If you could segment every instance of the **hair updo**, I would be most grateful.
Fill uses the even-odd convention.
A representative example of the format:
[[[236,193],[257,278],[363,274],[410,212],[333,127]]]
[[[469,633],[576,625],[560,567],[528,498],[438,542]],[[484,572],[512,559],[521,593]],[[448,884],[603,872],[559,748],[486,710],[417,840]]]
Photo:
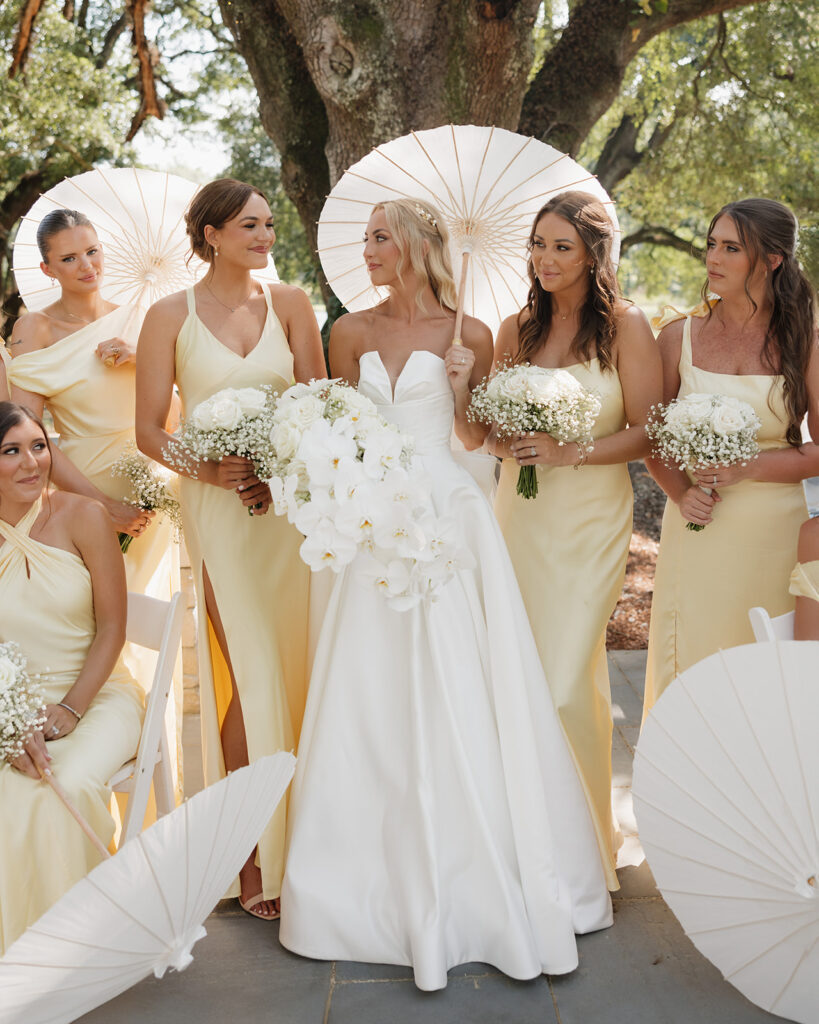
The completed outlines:
[[[208,225],[218,230],[239,213],[252,195],[258,195],[267,202],[267,198],[263,192],[255,186],[230,178],[222,178],[213,181],[202,187],[193,198],[185,214],[186,229],[193,254],[208,263],[213,263],[214,249],[205,237],[204,232]]]
[[[63,231],[79,227],[87,227],[93,229],[93,225],[86,215],[79,211],[64,208],[51,211],[43,217],[38,226],[36,234],[36,242],[43,261],[47,262],[50,241],[53,236]]]
[[[425,312],[421,295],[428,284],[440,306],[454,311],[457,307],[457,290],[454,280],[449,245],[449,233],[441,214],[426,201],[411,198],[386,201],[373,207],[373,212],[383,209],[388,228],[399,251],[399,257],[396,268],[398,278],[402,281],[402,272],[408,269],[414,271],[418,281],[416,300],[419,307]]]

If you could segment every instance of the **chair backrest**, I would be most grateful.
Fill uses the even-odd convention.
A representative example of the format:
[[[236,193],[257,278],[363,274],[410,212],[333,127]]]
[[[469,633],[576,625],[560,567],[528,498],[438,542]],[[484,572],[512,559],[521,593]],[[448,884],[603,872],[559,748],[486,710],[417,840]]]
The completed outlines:
[[[791,612],[772,618],[763,607],[754,607],[749,610],[748,614],[756,642],[764,642],[782,640],[794,640],[794,613]]]
[[[166,758],[170,755],[165,727],[165,716],[169,694],[173,684],[173,673],[182,633],[184,607],[181,593],[176,591],[169,602],[129,592],[126,631],[127,641],[158,651],[158,655],[151,689],[148,695],[145,715],[133,775],[133,780],[123,825],[121,843],[126,841],[141,830],[158,751]]]

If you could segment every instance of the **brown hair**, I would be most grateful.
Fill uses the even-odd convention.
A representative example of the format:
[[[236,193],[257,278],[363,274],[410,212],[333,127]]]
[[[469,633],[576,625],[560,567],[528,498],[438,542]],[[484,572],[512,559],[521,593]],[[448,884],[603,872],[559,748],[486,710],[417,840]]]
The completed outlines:
[[[51,458],[54,459],[50,440],[45,427],[41,419],[25,406],[8,401],[0,401],[0,446],[2,445],[9,430],[27,420],[36,424],[41,430]],[[50,483],[51,471],[50,466],[47,477],[47,484]]]
[[[37,228],[36,235],[36,242],[43,261],[47,262],[50,241],[53,236],[65,230],[69,230],[76,227],[88,227],[93,229],[93,225],[86,215],[79,211],[62,208],[51,211],[43,217]]]
[[[548,337],[553,315],[551,294],[543,289],[535,274],[531,254],[536,228],[541,218],[550,212],[560,216],[575,227],[592,260],[590,271],[588,296],[581,310],[578,331],[572,342],[571,351],[579,361],[586,363],[596,355],[602,369],[608,371],[613,368],[612,347],[617,328],[615,307],[620,295],[612,253],[614,230],[612,223],[602,203],[593,195],[579,191],[567,191],[552,198],[539,210],[534,219],[528,243],[530,254],[527,264],[530,286],[527,303],[518,315],[518,349],[515,362],[528,362]],[[529,318],[522,322],[526,312]]]
[[[741,243],[748,253],[751,265],[744,284],[745,292],[756,313],[757,306],[748,289],[748,283],[760,262],[773,254],[782,257],[780,265],[771,271],[768,281],[772,310],[762,351],[762,361],[772,373],[781,374],[784,379],[784,399],[788,420],[786,439],[793,448],[801,445],[801,423],[808,409],[807,371],[812,351],[816,344],[816,296],[813,288],[801,269],[795,255],[798,235],[798,223],[792,211],[782,203],[764,198],[749,198],[725,204],[712,219],[708,231],[709,240],[719,219],[726,215],[734,221]],[[702,290],[704,298],[708,292],[707,281]]]
[[[205,239],[204,230],[208,225],[218,229],[238,214],[247,202],[251,195],[255,194],[267,201],[265,194],[255,186],[230,178],[222,178],[211,182],[201,188],[193,198],[185,214],[186,231],[190,241],[192,253],[208,263],[213,263],[214,249]]]

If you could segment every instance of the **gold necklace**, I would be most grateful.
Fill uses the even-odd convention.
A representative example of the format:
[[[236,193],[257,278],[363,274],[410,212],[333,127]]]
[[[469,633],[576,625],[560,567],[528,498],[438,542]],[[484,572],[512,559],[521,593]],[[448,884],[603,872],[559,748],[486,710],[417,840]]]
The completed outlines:
[[[253,293],[254,289],[251,283],[250,289],[244,300],[236,306],[233,307],[222,301],[212,290],[207,281],[203,281],[203,283],[213,298],[221,305],[232,313],[236,312],[239,308],[245,304]]]
[[[96,318],[92,318],[91,320],[86,319],[74,314],[67,310],[62,301],[60,301],[59,305],[63,310],[66,317],[77,321],[83,323],[87,325],[93,323]]]

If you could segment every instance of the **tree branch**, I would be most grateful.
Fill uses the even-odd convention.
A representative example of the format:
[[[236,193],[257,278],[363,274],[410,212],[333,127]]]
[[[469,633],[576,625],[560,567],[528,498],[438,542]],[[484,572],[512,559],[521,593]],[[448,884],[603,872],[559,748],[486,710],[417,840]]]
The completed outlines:
[[[44,0],[25,0],[21,10],[17,31],[12,48],[12,61],[8,73],[9,78],[15,77],[18,71],[24,71],[30,49],[35,21],[42,8]]]
[[[645,15],[629,0],[579,0],[572,8],[568,24],[554,47],[547,53],[543,65],[531,83],[524,101],[519,130],[537,137],[573,155],[598,119],[613,103],[620,89],[628,64],[644,45],[657,35],[681,23],[733,8],[750,5],[761,0],[669,0],[666,11]]]
[[[94,58],[95,66],[99,69],[104,68],[110,59],[117,41],[125,30],[128,23],[128,16],[123,12],[111,25],[106,32],[100,52]]]
[[[162,120],[167,106],[158,95],[156,87],[155,69],[159,61],[159,55],[155,47],[148,42],[145,32],[145,15],[151,0],[126,0],[126,11],[133,28],[132,38],[134,51],[138,64],[138,87],[141,98],[140,107],[135,115],[125,141],[132,140],[147,117],[152,116]]]
[[[669,247],[698,259],[704,259],[705,250],[695,245],[693,241],[683,238],[667,228],[655,225],[646,225],[622,238],[621,245],[621,253],[625,252],[634,245],[643,244],[659,245]]]

